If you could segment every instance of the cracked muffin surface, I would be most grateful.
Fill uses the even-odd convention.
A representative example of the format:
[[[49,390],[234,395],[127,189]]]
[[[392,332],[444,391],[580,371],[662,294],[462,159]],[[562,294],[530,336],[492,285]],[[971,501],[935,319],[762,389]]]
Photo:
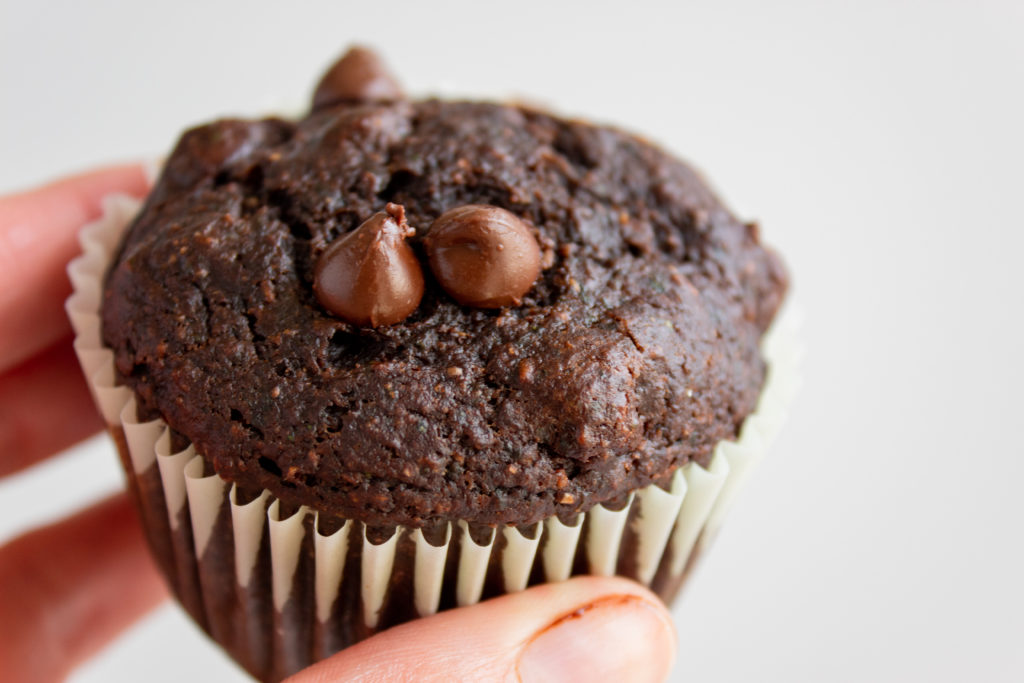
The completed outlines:
[[[267,489],[284,502],[375,525],[421,525],[459,519],[485,524],[530,524],[554,514],[566,517],[654,482],[663,484],[689,460],[706,466],[717,441],[733,438],[756,403],[765,376],[759,344],[785,293],[786,276],[778,258],[761,245],[756,225],[736,220],[690,167],[633,135],[512,105],[427,100],[378,103],[339,102],[295,122],[223,120],[184,133],[141,213],[130,228],[107,277],[102,314],[104,342],[114,350],[118,379],[135,390],[142,414],[161,417],[204,456],[213,470],[247,490]],[[541,248],[541,274],[519,305],[491,310],[460,306],[426,272],[424,297],[409,318],[392,325],[364,329],[344,322],[319,306],[312,287],[316,261],[334,239],[353,230],[391,202],[401,206],[416,235],[407,241],[425,264],[422,239],[435,219],[453,207],[478,203],[503,208],[526,222]]]

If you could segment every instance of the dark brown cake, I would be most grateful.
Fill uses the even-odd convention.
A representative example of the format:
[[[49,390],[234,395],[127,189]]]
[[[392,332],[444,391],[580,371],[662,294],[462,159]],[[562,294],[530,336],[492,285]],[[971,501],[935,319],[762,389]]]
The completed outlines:
[[[760,244],[756,226],[735,219],[691,168],[637,136],[512,105],[431,100],[411,102],[386,93],[369,99],[318,96],[319,107],[302,120],[219,121],[184,134],[108,276],[102,313],[104,342],[115,351],[118,378],[133,389],[145,414],[158,415],[190,441],[220,475],[250,490],[268,489],[283,502],[373,524],[419,526],[437,521],[527,524],[555,514],[570,515],[668,477],[688,460],[706,464],[717,441],[733,438],[758,399],[765,371],[758,344],[781,302],[787,280],[779,260]],[[316,263],[331,243],[391,204],[399,205],[416,234],[406,240],[424,267],[423,299],[408,318],[390,325],[358,328],[321,307],[312,288]],[[433,221],[449,209],[472,204],[500,207],[523,219],[541,247],[541,275],[517,305],[494,309],[461,306],[438,283],[428,266],[423,242]]]

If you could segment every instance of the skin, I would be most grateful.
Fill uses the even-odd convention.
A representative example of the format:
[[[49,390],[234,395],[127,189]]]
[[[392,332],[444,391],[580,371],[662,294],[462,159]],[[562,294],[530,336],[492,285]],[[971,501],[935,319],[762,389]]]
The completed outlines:
[[[619,578],[580,577],[560,584],[545,585],[416,621],[385,631],[290,678],[297,683],[340,681],[522,680],[661,681],[668,675],[674,659],[675,637],[668,613],[658,599],[642,587]],[[0,478],[30,467],[100,430],[103,426],[90,398],[70,344],[70,328],[62,309],[70,288],[63,268],[77,252],[77,229],[100,214],[100,198],[113,191],[142,196],[148,188],[140,165],[126,165],[86,173],[0,199]],[[30,531],[0,548],[0,681],[58,681],[167,598],[167,590],[148,555],[136,515],[126,495],[120,493],[50,525]],[[38,416],[61,414],[60,430]]]

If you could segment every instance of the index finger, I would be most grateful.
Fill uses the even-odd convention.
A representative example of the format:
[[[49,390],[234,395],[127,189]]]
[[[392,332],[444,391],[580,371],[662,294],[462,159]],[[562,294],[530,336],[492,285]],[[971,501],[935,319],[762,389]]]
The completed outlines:
[[[70,328],[63,310],[63,302],[70,293],[70,285],[65,272],[66,263],[78,253],[77,234],[79,227],[101,215],[101,198],[116,191],[141,197],[148,189],[142,165],[130,164],[90,172],[60,180],[40,188],[0,198],[0,373],[12,367],[66,335]]]
[[[166,589],[149,555],[133,506],[124,492],[52,525],[30,532],[0,547],[0,681],[61,681],[75,665],[86,659],[167,597]]]

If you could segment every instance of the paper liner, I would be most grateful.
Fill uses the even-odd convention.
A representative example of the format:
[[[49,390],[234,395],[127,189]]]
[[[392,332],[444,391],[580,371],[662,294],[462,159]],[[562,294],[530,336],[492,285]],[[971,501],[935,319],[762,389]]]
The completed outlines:
[[[353,519],[322,531],[320,515],[306,507],[289,511],[267,491],[249,497],[211,472],[192,446],[173,450],[171,432],[161,420],[139,421],[132,391],[116,384],[112,352],[102,345],[99,314],[103,277],[121,234],[141,205],[137,200],[117,195],[104,200],[104,217],[81,230],[82,254],[68,268],[74,291],[66,306],[76,334],[74,346],[93,395],[118,444],[153,552],[182,604],[203,628],[257,678],[276,681],[389,625],[546,581],[561,581],[574,574],[625,575],[652,586],[668,602],[678,590],[689,566],[714,536],[737,491],[776,434],[794,392],[799,353],[793,315],[781,316],[762,343],[769,368],[756,411],[745,419],[737,441],[719,443],[707,469],[690,462],[675,473],[667,490],[652,485],[634,492],[619,510],[599,505],[568,522],[553,516],[525,531],[515,527],[480,530],[462,520],[431,533],[399,526],[383,539]]]

